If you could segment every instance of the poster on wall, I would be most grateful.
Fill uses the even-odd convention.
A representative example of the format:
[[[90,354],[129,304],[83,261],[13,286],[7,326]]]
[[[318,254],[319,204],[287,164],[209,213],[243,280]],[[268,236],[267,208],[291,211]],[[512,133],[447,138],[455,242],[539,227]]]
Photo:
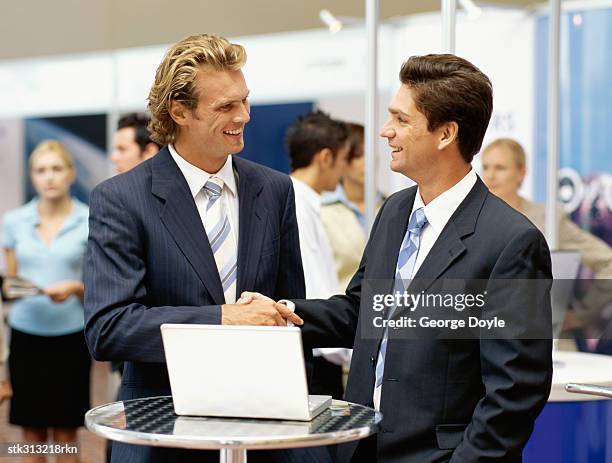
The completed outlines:
[[[560,97],[560,136],[558,200],[565,212],[577,225],[590,234],[559,233],[560,249],[580,251],[582,265],[574,287],[574,297],[571,307],[582,312],[584,320],[571,331],[578,350],[612,355],[612,292],[610,286],[612,275],[612,183],[612,160],[609,137],[612,114],[612,87],[609,83],[609,77],[612,72],[612,56],[608,47],[600,45],[612,43],[612,7],[565,11],[561,16]],[[549,20],[543,15],[536,22],[535,74],[536,102],[535,136],[536,156],[536,178],[544,180],[536,183],[536,199],[541,202],[545,200],[547,151],[547,96],[548,80],[547,55]],[[536,462],[550,457],[543,454]]]
[[[612,57],[609,47],[602,47],[601,43],[612,43],[612,7],[587,10],[579,10],[563,13],[561,21],[561,66],[560,143],[559,200],[567,214],[584,229],[612,245],[612,158],[610,154],[609,127],[612,116],[612,87],[609,82],[609,77],[612,73]],[[547,79],[548,18],[540,17],[536,26],[536,117],[535,134],[537,179],[546,179]],[[546,182],[537,182],[536,197],[538,201],[544,202]]]
[[[88,203],[91,190],[99,183],[108,177],[107,146],[106,140],[107,128],[107,114],[98,114],[96,115],[86,115],[38,118],[29,118],[24,121],[24,165],[27,166],[30,154],[38,144],[44,140],[53,139],[62,142],[73,157],[77,171],[77,178],[71,189],[71,193],[84,203]],[[25,201],[29,200],[36,195],[26,170],[24,177],[25,187]]]

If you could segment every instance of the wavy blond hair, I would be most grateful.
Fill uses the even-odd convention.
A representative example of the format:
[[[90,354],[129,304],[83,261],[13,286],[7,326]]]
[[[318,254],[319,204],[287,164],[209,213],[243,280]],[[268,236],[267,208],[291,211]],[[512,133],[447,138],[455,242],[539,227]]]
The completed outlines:
[[[202,34],[188,37],[182,40],[170,48],[164,57],[156,72],[155,80],[148,97],[148,108],[152,116],[149,128],[153,140],[163,145],[174,142],[177,127],[169,113],[171,100],[181,101],[188,109],[196,109],[198,98],[196,94],[195,83],[200,66],[205,65],[211,66],[217,71],[240,70],[246,62],[246,52],[241,45],[231,43],[223,37]]]
[[[58,141],[52,139],[48,139],[40,142],[32,152],[29,158],[29,165],[30,171],[33,167],[33,165],[37,158],[46,153],[51,152],[56,153],[68,168],[74,168],[74,162],[72,157],[65,145]]]

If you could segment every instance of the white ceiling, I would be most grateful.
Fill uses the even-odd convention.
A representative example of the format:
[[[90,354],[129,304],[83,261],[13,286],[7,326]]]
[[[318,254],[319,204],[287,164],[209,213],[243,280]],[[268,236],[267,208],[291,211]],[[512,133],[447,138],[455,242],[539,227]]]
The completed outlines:
[[[365,0],[159,0],[0,0],[0,59],[12,59],[57,54],[66,54],[173,43],[188,35],[202,32],[233,37],[318,28],[322,27],[317,14],[324,7],[338,16],[363,17]],[[412,14],[440,10],[440,0],[380,0],[380,15],[383,20]],[[522,7],[532,4],[534,0],[492,0],[488,4]]]

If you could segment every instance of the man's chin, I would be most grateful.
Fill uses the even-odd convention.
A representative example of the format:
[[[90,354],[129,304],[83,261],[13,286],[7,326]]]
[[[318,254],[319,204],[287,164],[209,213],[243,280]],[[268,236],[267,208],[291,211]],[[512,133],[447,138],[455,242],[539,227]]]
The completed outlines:
[[[392,160],[390,164],[390,167],[392,171],[402,175],[414,181],[414,174],[415,169],[412,169],[404,163],[398,161]]]
[[[237,154],[243,151],[245,145],[243,141],[240,141],[242,142],[232,144],[232,145],[228,151],[231,154]]]
[[[393,158],[390,162],[390,169],[394,172],[398,173],[403,174],[402,163],[394,159]]]

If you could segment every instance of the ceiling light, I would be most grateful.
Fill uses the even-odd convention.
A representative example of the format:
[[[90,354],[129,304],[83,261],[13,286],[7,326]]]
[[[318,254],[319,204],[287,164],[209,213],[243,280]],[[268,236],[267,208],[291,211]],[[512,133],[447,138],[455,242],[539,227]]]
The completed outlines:
[[[478,19],[482,14],[482,9],[478,6],[477,6],[473,0],[458,0],[461,6],[467,13],[469,19],[472,20]]]
[[[574,14],[572,18],[573,23],[576,27],[580,27],[581,26],[583,22],[583,18],[581,14],[579,13],[575,14]]]
[[[327,9],[322,9],[319,13],[319,17],[322,22],[326,25],[331,33],[336,33],[340,31],[343,27],[343,23],[337,18]]]

